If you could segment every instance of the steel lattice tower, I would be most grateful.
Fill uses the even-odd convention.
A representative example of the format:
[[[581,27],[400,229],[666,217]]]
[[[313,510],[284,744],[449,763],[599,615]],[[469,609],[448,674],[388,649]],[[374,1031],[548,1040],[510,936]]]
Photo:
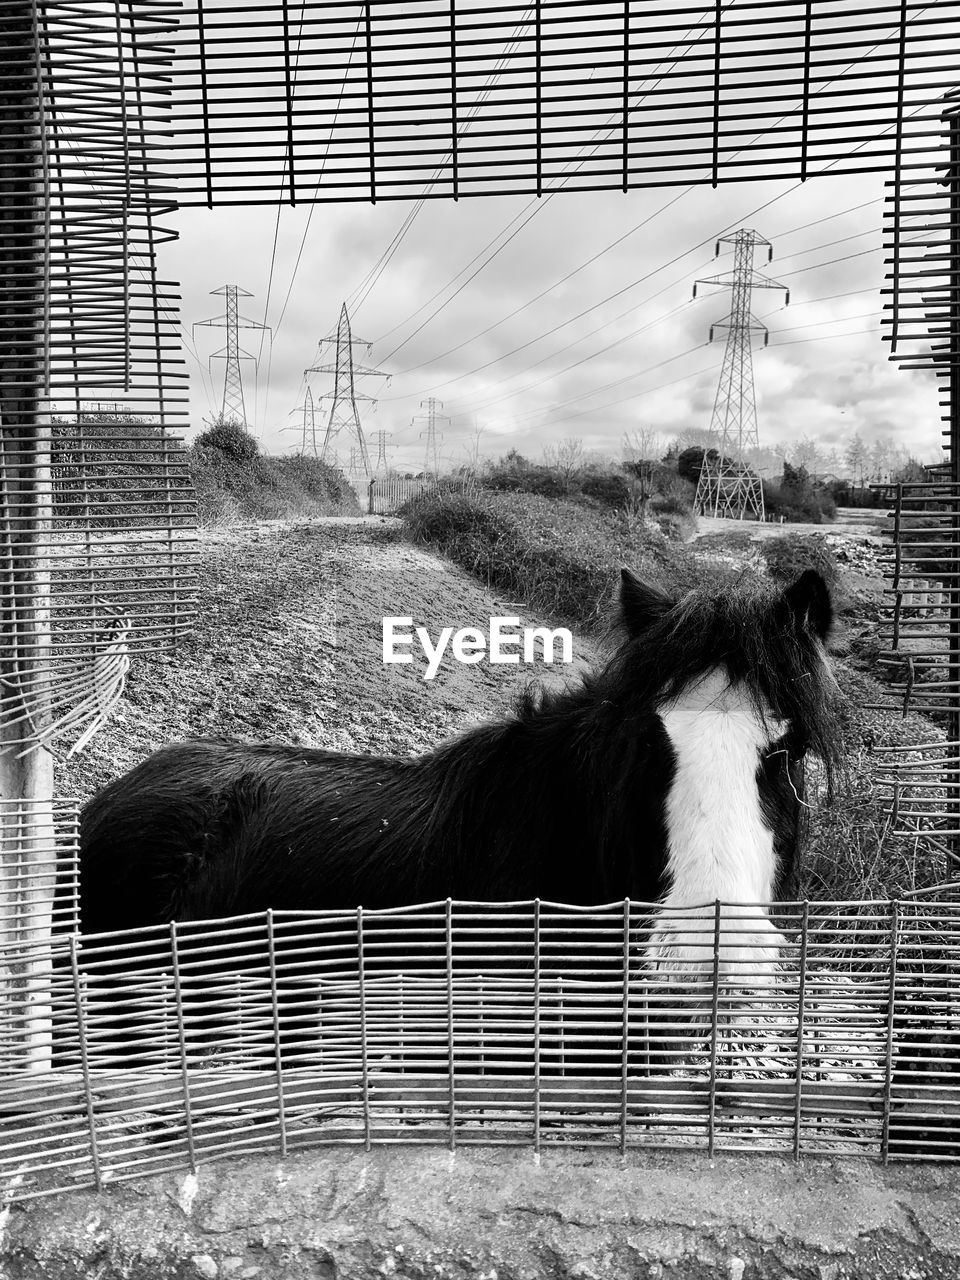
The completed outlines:
[[[211,292],[212,296],[225,296],[225,316],[196,322],[193,327],[218,327],[226,329],[226,347],[212,355],[209,359],[221,358],[225,360],[225,379],[221,414],[223,421],[235,421],[247,428],[240,360],[245,359],[253,360],[256,365],[256,358],[241,349],[239,345],[238,332],[240,327],[270,332],[268,327],[239,315],[238,296],[253,297],[250,293],[235,285],[225,285]]]
[[[437,414],[437,407],[443,408],[443,402],[431,397],[421,403],[421,407],[427,407],[427,415],[416,415],[412,421],[412,425],[422,422],[426,422],[426,428],[419,433],[421,438],[426,436],[425,459],[424,472],[430,472],[435,476],[439,473],[438,445],[436,426],[438,419],[449,423],[449,416]]]
[[[356,391],[355,380],[361,376],[379,376],[389,378],[390,374],[373,369],[355,366],[353,359],[353,345],[364,345],[369,353],[371,344],[353,336],[345,302],[342,306],[336,337],[320,339],[320,347],[328,343],[336,349],[334,363],[318,364],[308,369],[304,373],[333,373],[335,379],[333,392],[320,396],[332,401],[320,456],[323,461],[331,461],[332,445],[343,426],[354,436],[362,473],[370,474],[371,470],[369,456],[359,417],[358,400],[375,404],[374,398]]]
[[[751,314],[752,291],[757,288],[783,289],[789,304],[789,288],[753,269],[754,251],[759,244],[768,247],[768,262],[773,256],[772,244],[752,229],[742,228],[716,242],[716,257],[723,242],[735,246],[732,273],[698,280],[693,287],[694,298],[699,284],[712,284],[731,289],[731,309],[727,316],[710,327],[710,342],[718,329],[727,329],[727,342],[710,425],[719,442],[717,458],[705,453],[697,488],[696,505],[701,514],[742,519],[752,517],[764,519],[764,501],[760,477],[746,460],[760,448],[752,358],[752,335],[762,332],[765,346],[769,339],[768,329]]]
[[[374,470],[375,474],[384,473],[388,472],[388,466],[386,454],[386,441],[392,434],[382,429],[374,433],[377,444],[377,459]]]
[[[302,423],[300,455],[305,456],[309,448],[315,458],[320,456],[317,447],[316,430],[315,407],[311,389],[307,387],[305,393],[304,404],[290,412],[294,413],[302,413]],[[297,428],[284,428],[284,430],[294,430]]]

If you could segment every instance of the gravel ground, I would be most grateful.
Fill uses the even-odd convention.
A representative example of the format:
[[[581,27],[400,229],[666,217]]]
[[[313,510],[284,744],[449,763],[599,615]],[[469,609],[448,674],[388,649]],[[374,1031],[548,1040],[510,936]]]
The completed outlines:
[[[475,626],[487,631],[491,615],[520,616],[522,627],[546,623],[520,605],[488,593],[460,568],[402,539],[399,520],[346,518],[267,523],[205,531],[201,537],[198,623],[195,633],[176,655],[135,659],[123,701],[83,753],[58,767],[57,794],[84,799],[164,744],[190,737],[222,736],[249,741],[278,741],[348,751],[398,755],[419,754],[470,724],[503,713],[532,678],[563,681],[596,656],[589,643],[574,637],[574,664],[564,667],[478,664],[462,665],[445,656],[435,680],[423,680],[425,665],[417,648],[412,665],[382,663],[382,617],[410,616],[435,638],[441,627]]]

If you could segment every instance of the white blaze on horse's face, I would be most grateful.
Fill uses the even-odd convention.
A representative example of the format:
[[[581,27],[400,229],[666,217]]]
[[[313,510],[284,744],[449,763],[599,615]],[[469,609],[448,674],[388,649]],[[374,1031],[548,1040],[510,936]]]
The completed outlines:
[[[772,901],[776,875],[774,836],[763,815],[757,777],[762,752],[786,731],[783,723],[759,710],[743,686],[731,686],[725,673],[715,668],[677,697],[657,708],[675,755],[675,774],[666,801],[668,891],[663,900],[664,910],[650,949],[657,966],[679,976],[681,970],[712,969],[714,902],[755,904]],[[785,941],[762,910],[722,909],[721,936],[722,971],[747,979],[770,972]]]

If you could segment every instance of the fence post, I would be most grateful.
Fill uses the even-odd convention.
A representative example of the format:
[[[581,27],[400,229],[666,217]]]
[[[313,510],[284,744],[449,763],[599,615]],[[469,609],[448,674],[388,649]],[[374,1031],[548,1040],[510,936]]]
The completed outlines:
[[[376,482],[374,478],[371,478],[368,485],[368,514],[374,514],[374,487]]]
[[[55,874],[38,866],[55,846],[53,819],[53,758],[36,740],[48,715],[50,642],[49,573],[46,566],[52,511],[50,427],[42,400],[47,384],[49,317],[49,167],[45,144],[45,84],[42,71],[39,22],[35,4],[7,10],[0,23],[6,54],[5,90],[0,98],[0,146],[7,172],[0,196],[0,572],[4,578],[0,614],[0,670],[4,691],[0,712],[0,794],[7,800],[0,825],[0,937],[23,944],[17,956],[0,967],[0,1008],[18,1029],[25,1069],[48,1070],[51,1058],[50,947]]]

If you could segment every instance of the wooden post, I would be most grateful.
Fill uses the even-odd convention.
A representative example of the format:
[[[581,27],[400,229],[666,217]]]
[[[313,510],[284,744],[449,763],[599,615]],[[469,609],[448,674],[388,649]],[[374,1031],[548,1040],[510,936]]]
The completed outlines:
[[[50,584],[46,558],[52,522],[51,433],[44,397],[48,380],[49,292],[49,251],[47,212],[49,201],[39,23],[34,5],[6,10],[0,22],[0,40],[5,50],[4,88],[0,94],[0,389],[0,735],[0,942],[0,1012],[12,1022],[22,1054],[18,1064],[25,1069],[49,1069],[51,1052],[50,943],[55,876],[48,862],[53,850],[53,757],[36,741],[49,714]]]

